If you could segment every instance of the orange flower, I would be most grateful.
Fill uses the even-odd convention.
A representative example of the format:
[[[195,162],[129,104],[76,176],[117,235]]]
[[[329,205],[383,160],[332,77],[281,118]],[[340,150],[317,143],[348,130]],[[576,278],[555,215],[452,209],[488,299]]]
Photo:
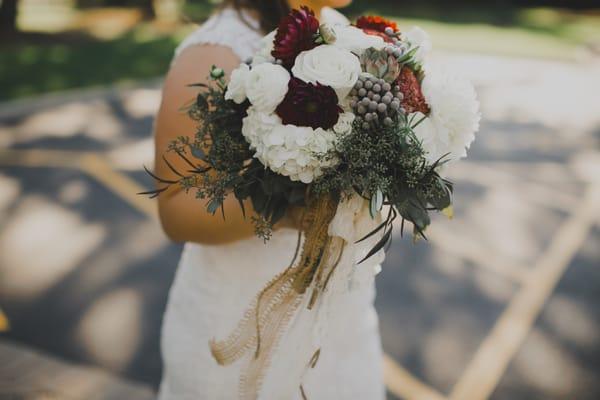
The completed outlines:
[[[398,32],[398,28],[396,23],[379,16],[362,16],[357,19],[356,23],[356,27],[365,30],[369,30],[384,33],[387,27],[391,28],[394,32]]]

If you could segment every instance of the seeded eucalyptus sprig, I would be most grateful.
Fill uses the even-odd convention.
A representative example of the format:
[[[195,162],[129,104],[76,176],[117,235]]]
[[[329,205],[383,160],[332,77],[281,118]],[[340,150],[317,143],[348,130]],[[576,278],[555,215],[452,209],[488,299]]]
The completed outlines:
[[[366,129],[362,123],[355,122],[351,133],[341,138],[334,151],[325,156],[339,158],[339,165],[324,170],[324,175],[315,182],[314,191],[321,192],[357,193],[370,201],[370,209],[372,217],[378,213],[384,205],[389,205],[390,209],[385,220],[369,237],[377,231],[384,230],[383,237],[366,258],[373,254],[391,240],[392,222],[400,215],[402,232],[406,221],[413,223],[413,235],[425,237],[425,230],[430,223],[429,210],[443,211],[451,205],[452,183],[442,178],[436,170],[447,161],[443,157],[432,164],[427,162],[421,143],[416,136],[414,130],[421,120],[401,114],[397,124],[390,126],[383,124],[374,125]]]

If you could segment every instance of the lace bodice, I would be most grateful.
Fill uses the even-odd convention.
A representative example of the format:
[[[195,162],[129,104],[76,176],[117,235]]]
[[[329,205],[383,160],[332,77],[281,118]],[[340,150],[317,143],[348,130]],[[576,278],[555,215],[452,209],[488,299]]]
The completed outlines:
[[[164,373],[159,396],[159,400],[237,400],[241,363],[225,367],[217,365],[210,353],[208,343],[210,339],[226,337],[235,327],[253,298],[271,278],[288,266],[296,248],[297,231],[280,229],[267,244],[254,237],[227,245],[211,246],[186,243],[171,292],[163,324],[162,349],[164,364]],[[381,367],[381,352],[377,319],[372,305],[375,293],[373,279],[382,255],[356,267],[355,262],[367,252],[368,240],[363,247],[348,246],[321,304],[313,312],[302,308],[300,315],[291,322],[263,382],[260,399],[301,400],[300,384],[309,400],[365,399],[380,400],[385,398]],[[175,55],[194,45],[213,44],[230,47],[241,60],[247,60],[258,49],[261,36],[256,29],[257,23],[250,18],[243,21],[235,10],[225,9],[210,19],[181,43]],[[339,209],[330,231],[352,243],[370,227],[369,223],[356,229],[357,216],[364,211],[356,201]],[[334,10],[326,10],[321,18],[338,24],[348,20]],[[311,357],[319,347],[322,351],[317,365],[312,370],[308,365]]]
[[[202,26],[182,41],[175,51],[175,58],[188,47],[196,45],[209,44],[230,47],[237,56],[243,61],[249,59],[258,49],[259,42],[262,36],[259,30],[258,22],[245,12],[227,8],[209,18]]]
[[[226,8],[210,18],[198,29],[182,41],[175,51],[176,58],[182,51],[191,46],[205,44],[220,45],[230,47],[237,56],[243,61],[247,60],[258,50],[259,42],[262,36],[259,30],[259,23],[249,14],[243,11],[239,12],[230,8]],[[321,16],[322,20],[332,24],[348,24],[348,20],[340,13],[331,8],[325,7],[322,11]]]

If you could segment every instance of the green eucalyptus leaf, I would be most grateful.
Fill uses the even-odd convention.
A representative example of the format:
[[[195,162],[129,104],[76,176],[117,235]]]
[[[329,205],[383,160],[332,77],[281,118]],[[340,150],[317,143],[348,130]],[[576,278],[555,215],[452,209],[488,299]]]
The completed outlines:
[[[280,197],[274,202],[273,209],[271,215],[271,223],[274,224],[278,222],[284,217],[287,210],[287,202],[285,198],[284,197]]]
[[[413,204],[413,202],[409,202],[407,207],[407,211],[408,215],[407,219],[413,223],[415,227],[418,231],[423,231],[430,223],[430,218],[426,209],[418,205]]]
[[[214,215],[218,209],[222,206],[222,202],[215,198],[214,198],[209,201],[207,206],[207,210],[209,213]]]
[[[391,240],[391,236],[393,231],[392,229],[389,229],[367,254],[363,259],[358,262],[358,264],[360,264],[378,252],[379,250],[383,249],[386,244]]]
[[[191,148],[191,152],[194,157],[201,160],[206,161],[206,155],[203,149],[198,146],[192,146]]]
[[[380,211],[383,204],[384,198],[382,191],[378,188],[377,190],[370,200],[370,214],[372,218],[375,218],[378,212]]]
[[[419,47],[415,47],[405,54],[400,58],[398,60],[399,63],[405,63],[413,58],[417,51],[418,51]]]
[[[301,205],[304,203],[305,195],[305,188],[303,187],[294,187],[286,193],[287,198],[289,203],[293,205]]]
[[[437,193],[429,198],[428,201],[435,208],[440,211],[448,207],[452,204],[451,193],[449,189],[444,185],[439,188]]]
[[[251,198],[252,204],[255,211],[260,214],[265,210],[268,202],[268,198],[262,189],[260,185],[252,192]]]

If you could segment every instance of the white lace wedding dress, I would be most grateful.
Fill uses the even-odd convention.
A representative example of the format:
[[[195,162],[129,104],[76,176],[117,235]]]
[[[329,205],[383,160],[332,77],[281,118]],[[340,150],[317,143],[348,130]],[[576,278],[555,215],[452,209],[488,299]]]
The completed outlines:
[[[374,276],[382,259],[382,253],[357,266],[355,261],[365,255],[371,241],[360,246],[350,244],[372,229],[374,223],[365,213],[363,202],[355,199],[341,205],[330,227],[330,233],[346,238],[348,245],[325,294],[313,310],[307,310],[303,304],[283,336],[268,368],[258,398],[279,400],[302,399],[300,384],[308,400],[380,400],[385,398],[382,373],[382,356],[377,317],[373,305],[375,293]],[[296,248],[297,231],[281,229],[266,245],[256,237],[226,245],[210,246],[186,243],[170,294],[162,331],[162,348],[164,372],[159,395],[159,400],[222,400],[237,399],[242,360],[228,366],[219,366],[209,351],[209,339],[224,339],[234,330],[251,301],[268,281],[288,266]],[[195,45],[210,44],[229,46],[243,60],[248,59],[257,49],[261,35],[240,19],[236,11],[227,9],[208,19],[204,25],[182,42],[176,53]],[[340,21],[345,17],[330,9],[323,12],[323,19]],[[307,366],[316,349],[321,349],[319,360],[313,369]],[[251,25],[256,22],[245,17]]]

